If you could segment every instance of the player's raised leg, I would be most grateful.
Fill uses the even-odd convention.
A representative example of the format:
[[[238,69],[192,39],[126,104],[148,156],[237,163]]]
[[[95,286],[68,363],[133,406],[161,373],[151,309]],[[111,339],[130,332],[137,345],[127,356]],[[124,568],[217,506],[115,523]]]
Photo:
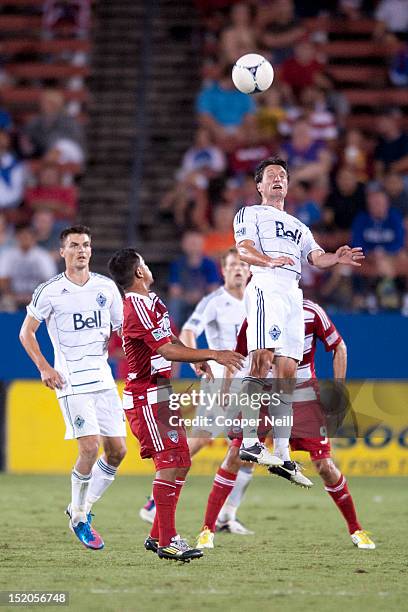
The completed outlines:
[[[93,504],[97,502],[111,485],[115,479],[116,474],[119,466],[126,454],[126,445],[124,437],[109,437],[103,436],[102,440],[104,452],[98,459],[94,465],[92,471],[92,478],[90,483],[86,500],[86,514],[88,515],[91,511]]]
[[[216,531],[224,531],[232,534],[241,535],[253,535],[254,532],[246,528],[241,521],[237,519],[237,512],[243,500],[244,496],[253,476],[254,466],[247,464],[240,467],[233,489],[221,509],[216,522]]]

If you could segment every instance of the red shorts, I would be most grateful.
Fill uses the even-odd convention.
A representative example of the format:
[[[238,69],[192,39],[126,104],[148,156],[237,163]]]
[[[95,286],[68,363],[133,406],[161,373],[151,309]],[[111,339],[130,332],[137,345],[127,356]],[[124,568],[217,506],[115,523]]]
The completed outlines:
[[[319,402],[296,402],[293,407],[294,417],[294,425],[292,429],[292,436],[290,440],[290,445],[292,450],[296,450],[309,452],[312,461],[329,458],[331,457],[331,448],[329,438],[317,435],[320,433],[325,421]],[[242,433],[233,433],[231,432],[229,436],[231,440],[231,445],[239,448],[242,443]],[[258,429],[259,438],[262,443],[265,439],[265,431],[263,436]]]
[[[182,415],[176,410],[171,410],[167,402],[152,404],[142,402],[133,396],[133,408],[126,409],[125,404],[129,402],[130,392],[125,392],[128,401],[124,401],[125,413],[132,432],[139,441],[141,458],[152,458],[155,464],[156,470],[165,469],[176,467],[187,468],[191,467],[191,461],[186,432],[184,425],[179,424]]]

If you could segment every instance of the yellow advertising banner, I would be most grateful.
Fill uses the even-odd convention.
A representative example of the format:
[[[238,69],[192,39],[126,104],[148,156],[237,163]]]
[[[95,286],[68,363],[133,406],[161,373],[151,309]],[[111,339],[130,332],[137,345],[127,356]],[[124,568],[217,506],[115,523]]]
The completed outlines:
[[[332,446],[334,458],[346,475],[359,476],[387,476],[408,475],[408,383],[371,382],[350,383],[348,387],[353,406],[354,426],[353,432],[346,437],[336,440]],[[65,426],[55,394],[37,381],[16,381],[9,386],[7,402],[7,470],[13,473],[68,473],[74,464],[77,452],[76,441],[64,441]],[[217,439],[199,453],[193,461],[192,474],[213,475],[225,455],[228,443],[223,439]],[[121,474],[151,474],[153,470],[152,460],[140,460],[138,442],[128,430],[128,453],[121,468]],[[294,457],[307,465],[309,459],[305,453],[295,453]],[[186,390],[186,380],[176,386]],[[124,385],[119,385],[120,391]]]

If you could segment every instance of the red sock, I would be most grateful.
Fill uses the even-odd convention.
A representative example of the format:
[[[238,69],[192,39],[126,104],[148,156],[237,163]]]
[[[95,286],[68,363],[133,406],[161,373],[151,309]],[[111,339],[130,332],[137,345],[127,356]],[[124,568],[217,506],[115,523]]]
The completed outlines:
[[[175,519],[175,505],[176,487],[175,483],[161,479],[155,479],[153,482],[153,496],[156,506],[156,518],[154,522],[158,524],[159,546],[167,546],[170,542],[172,537],[176,536]],[[152,535],[152,531],[154,533],[155,524],[154,524],[150,535],[153,537],[157,537],[157,535]]]
[[[357,519],[356,513],[352,497],[349,491],[345,477],[342,474],[339,480],[335,485],[325,486],[325,489],[332,498],[345,519],[347,523],[350,535],[357,530],[361,530],[361,526]]]
[[[153,524],[150,533],[150,537],[154,538],[155,539],[159,539],[159,530],[158,513],[156,509],[156,512]],[[182,488],[185,483],[185,480],[177,480],[175,481],[176,489],[174,500],[175,504],[175,510],[177,507],[177,505],[181,491]]]
[[[237,475],[220,468],[219,468],[215,477],[212,489],[208,499],[205,517],[204,524],[210,531],[215,532],[215,524],[220,511],[224,503],[234,486]]]

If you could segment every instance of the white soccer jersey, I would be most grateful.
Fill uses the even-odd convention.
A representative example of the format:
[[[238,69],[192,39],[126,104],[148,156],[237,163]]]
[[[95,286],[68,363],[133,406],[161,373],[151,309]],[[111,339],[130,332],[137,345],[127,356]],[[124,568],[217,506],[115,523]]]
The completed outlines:
[[[40,322],[45,320],[54,351],[55,369],[61,373],[66,383],[62,390],[56,389],[58,397],[98,391],[115,387],[115,383],[107,360],[108,356],[107,347],[111,332],[121,327],[123,315],[123,305],[121,296],[114,282],[109,278],[92,272],[88,281],[82,286],[72,283],[63,272],[36,288],[27,310],[28,314]]]
[[[234,231],[236,243],[246,240],[252,240],[257,250],[273,258],[281,256],[290,256],[295,262],[293,266],[288,265],[273,269],[259,266],[251,266],[251,271],[254,276],[261,274],[269,274],[276,278],[287,279],[299,281],[301,274],[301,260],[307,260],[309,253],[315,250],[323,250],[317,243],[308,227],[293,216],[272,206],[254,205],[241,208],[236,215],[234,221]]]
[[[209,348],[215,350],[234,350],[238,333],[243,321],[245,317],[245,309],[244,300],[240,300],[232,296],[224,287],[220,287],[200,300],[192,314],[183,326],[183,328],[194,332],[196,338],[204,331]]]
[[[240,300],[232,296],[224,287],[220,287],[200,300],[191,316],[184,325],[182,329],[191,330],[198,338],[204,331],[209,348],[215,350],[234,350],[238,333],[246,314],[244,300]],[[224,366],[221,366],[212,360],[210,363],[214,376],[221,378],[224,372]]]

